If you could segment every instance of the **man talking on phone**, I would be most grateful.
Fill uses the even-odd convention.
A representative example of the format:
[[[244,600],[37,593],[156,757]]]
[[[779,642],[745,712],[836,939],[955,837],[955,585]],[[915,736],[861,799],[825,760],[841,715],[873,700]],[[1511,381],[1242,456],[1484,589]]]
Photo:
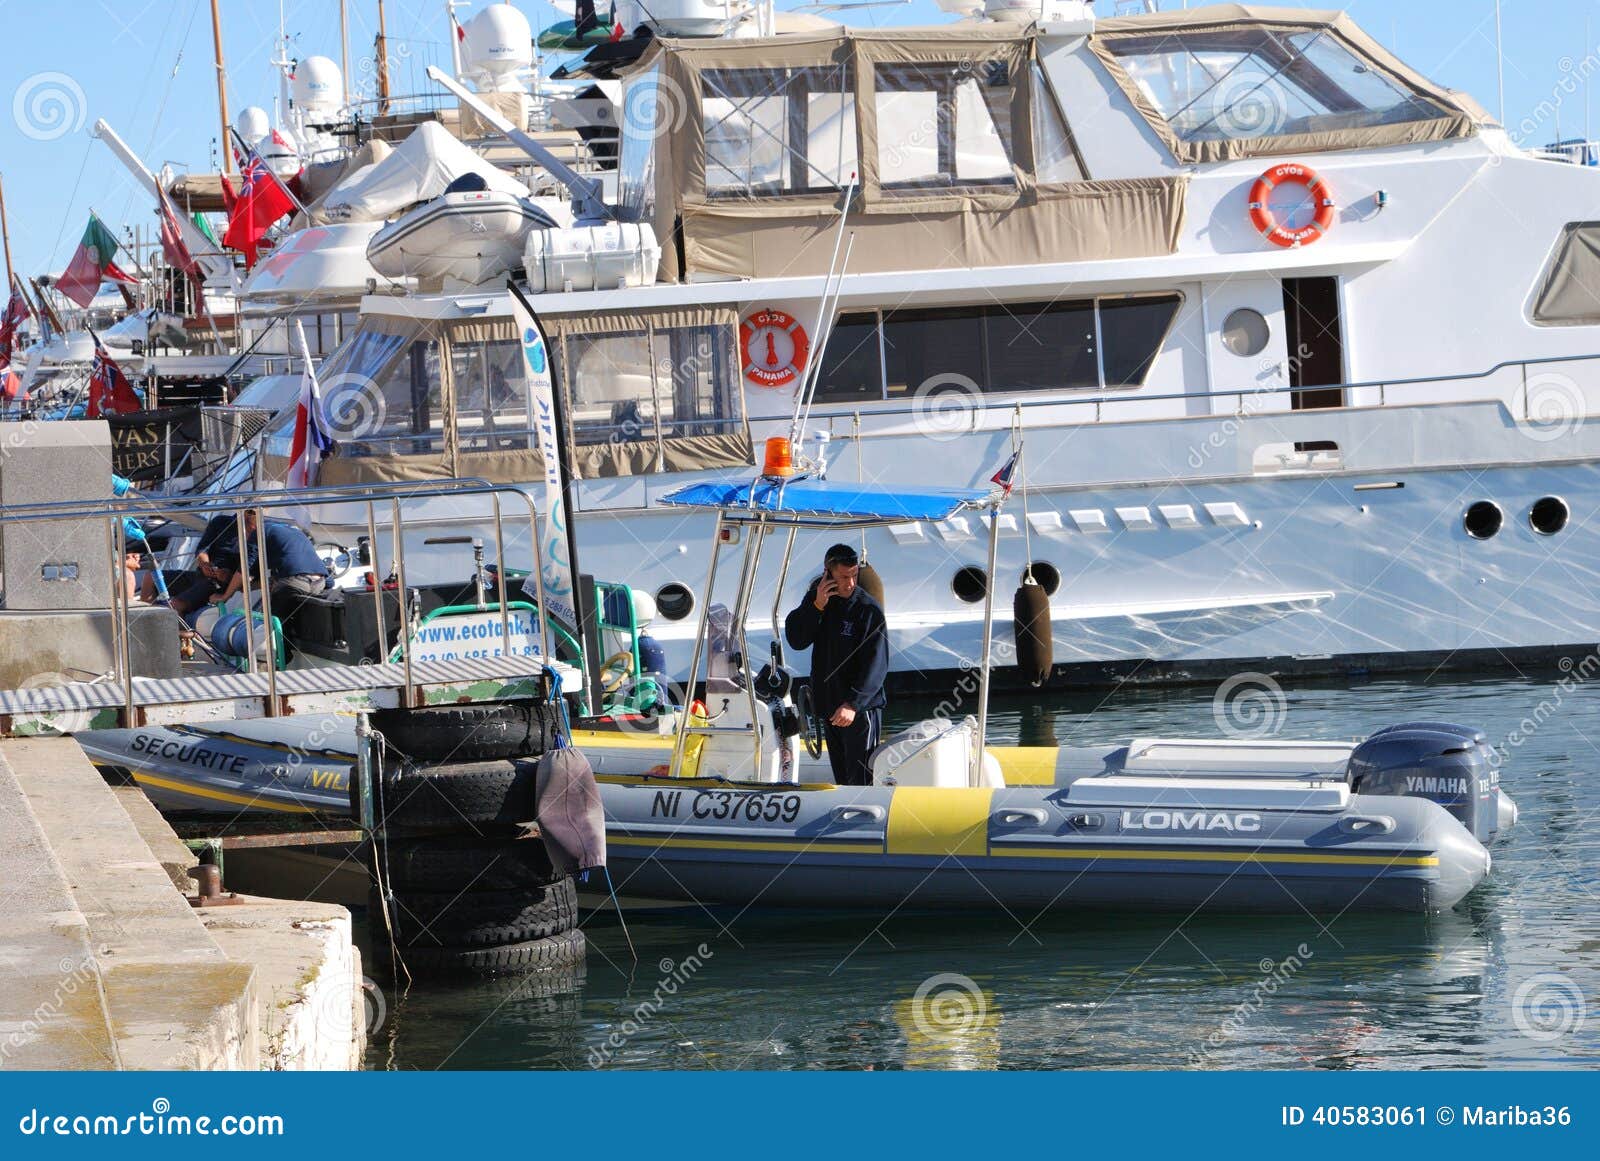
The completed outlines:
[[[872,780],[868,758],[880,740],[882,711],[886,701],[883,688],[888,669],[888,646],[884,613],[877,601],[858,585],[859,561],[854,548],[838,543],[827,550],[824,573],[786,619],[785,635],[792,649],[812,649],[811,686],[814,710],[823,719],[826,747],[837,785],[870,785]]]

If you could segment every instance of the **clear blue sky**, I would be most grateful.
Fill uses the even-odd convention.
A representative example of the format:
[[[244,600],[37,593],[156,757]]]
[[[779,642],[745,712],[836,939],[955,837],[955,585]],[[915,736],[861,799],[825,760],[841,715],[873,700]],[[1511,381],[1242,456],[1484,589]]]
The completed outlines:
[[[14,261],[27,275],[61,269],[73,250],[91,207],[119,234],[125,224],[152,225],[152,206],[88,129],[102,116],[152,165],[208,171],[218,127],[208,0],[0,0],[5,66],[0,75],[0,174],[4,178]],[[1492,112],[1498,105],[1492,0],[1352,0],[1346,8],[1369,32],[1437,82],[1472,92]],[[1600,34],[1600,0],[1504,0],[1506,114],[1513,127],[1558,92],[1564,73],[1594,54]],[[278,87],[270,58],[280,6],[272,0],[222,0],[231,113],[251,103],[270,108]],[[443,0],[387,0],[393,78],[398,92],[422,91],[423,68],[449,53]],[[284,0],[285,26],[294,40],[291,56],[339,55],[337,0]],[[370,89],[372,69],[356,62],[371,55],[377,0],[349,0],[353,84]],[[845,17],[850,23],[882,25],[946,21],[930,0],[866,10]],[[1563,98],[1560,129],[1568,137],[1584,131],[1585,93]],[[537,30],[558,17],[542,0],[515,0]],[[1555,125],[1542,123],[1531,145],[1555,138]],[[1321,8],[1329,3],[1279,0],[1289,6]],[[1099,0],[1101,15],[1111,15],[1113,0]],[[779,0],[779,8],[795,7],[799,0]],[[1181,7],[1181,0],[1163,0],[1166,8]]]

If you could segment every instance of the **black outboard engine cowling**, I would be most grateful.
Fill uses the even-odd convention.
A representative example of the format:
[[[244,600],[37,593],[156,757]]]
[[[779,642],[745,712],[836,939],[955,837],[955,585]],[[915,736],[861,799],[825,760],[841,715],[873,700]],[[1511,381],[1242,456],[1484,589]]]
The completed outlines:
[[[1422,797],[1438,803],[1486,846],[1499,830],[1501,816],[1498,771],[1483,731],[1450,723],[1420,722],[1385,727],[1355,748],[1349,760],[1348,773],[1352,793]]]

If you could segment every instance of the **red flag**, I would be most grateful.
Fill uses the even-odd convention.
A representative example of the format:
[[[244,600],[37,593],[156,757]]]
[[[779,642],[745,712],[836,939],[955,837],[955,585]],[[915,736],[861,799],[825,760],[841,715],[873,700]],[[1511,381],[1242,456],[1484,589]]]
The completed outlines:
[[[97,339],[95,358],[89,381],[86,418],[96,419],[106,412],[120,414],[140,410],[144,405],[120,368]]]
[[[88,308],[97,293],[107,269],[116,269],[112,260],[119,248],[116,239],[97,217],[92,214],[78,247],[66,270],[56,282],[56,288],[66,297],[80,307]],[[118,274],[130,281],[119,269]]]
[[[17,332],[23,322],[29,318],[31,313],[25,300],[18,291],[14,290],[0,318],[0,372],[8,367],[12,360]]]
[[[108,262],[103,272],[104,278],[123,283],[136,285],[140,282],[138,278],[122,270],[113,262]]]
[[[160,239],[164,257],[170,266],[183,272],[192,282],[197,293],[204,280],[203,272],[197,260],[184,242],[178,220],[164,192],[158,189],[158,212],[160,219]]]
[[[251,150],[241,176],[242,182],[240,189],[232,199],[228,226],[222,240],[223,245],[245,254],[247,270],[256,264],[261,240],[271,226],[295,208],[289,194],[256,153]]]

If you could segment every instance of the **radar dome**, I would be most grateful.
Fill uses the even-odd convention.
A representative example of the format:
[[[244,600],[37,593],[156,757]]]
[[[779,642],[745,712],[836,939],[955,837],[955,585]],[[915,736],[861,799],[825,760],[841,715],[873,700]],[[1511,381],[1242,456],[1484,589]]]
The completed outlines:
[[[465,25],[464,68],[482,87],[499,91],[507,91],[522,88],[515,77],[517,73],[531,68],[533,62],[532,31],[528,21],[518,9],[509,4],[496,3],[484,8]]]
[[[250,106],[243,109],[238,115],[235,121],[235,127],[243,141],[255,143],[270,132],[270,120],[266,110],[256,106]]]
[[[295,107],[304,112],[332,112],[337,110],[342,100],[342,75],[337,64],[326,56],[314,55],[297,62],[291,87],[291,97]]]

